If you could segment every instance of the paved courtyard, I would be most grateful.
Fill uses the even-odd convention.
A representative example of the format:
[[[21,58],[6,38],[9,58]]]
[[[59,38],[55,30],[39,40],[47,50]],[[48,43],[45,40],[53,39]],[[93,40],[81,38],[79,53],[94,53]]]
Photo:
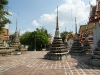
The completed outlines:
[[[88,57],[89,59],[89,55],[82,56],[78,57],[80,56],[72,56],[72,58],[66,60],[60,61],[47,60],[43,59],[44,55],[48,52],[46,51],[32,51],[28,52],[24,53],[26,54],[18,55],[14,55],[4,56],[0,56],[0,75],[100,75],[100,67],[94,67],[86,64],[87,62]]]

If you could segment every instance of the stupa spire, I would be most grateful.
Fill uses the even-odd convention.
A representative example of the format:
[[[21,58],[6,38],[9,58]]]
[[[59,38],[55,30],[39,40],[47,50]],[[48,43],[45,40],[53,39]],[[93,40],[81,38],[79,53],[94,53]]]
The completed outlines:
[[[16,33],[17,31],[17,18],[16,20]]]
[[[58,5],[57,8],[57,12],[56,23],[56,30],[59,30],[58,23]]]
[[[75,18],[75,32],[77,35],[77,27],[76,20],[76,16]]]

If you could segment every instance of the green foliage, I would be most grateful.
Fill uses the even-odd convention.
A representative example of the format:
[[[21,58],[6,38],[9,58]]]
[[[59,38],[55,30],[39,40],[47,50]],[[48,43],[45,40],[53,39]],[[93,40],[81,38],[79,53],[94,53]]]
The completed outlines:
[[[0,0],[0,34],[3,28],[3,26],[4,28],[7,23],[11,23],[11,22],[8,18],[8,16],[12,15],[7,11],[7,8],[8,0]],[[5,11],[5,9],[6,9],[6,10]]]
[[[27,32],[20,36],[20,43],[24,45],[28,45],[32,47],[31,48],[35,47],[35,39],[36,41],[36,46],[37,50],[40,50],[41,46],[41,45],[48,44],[49,40],[48,41],[48,37],[45,33],[38,30],[31,32]]]
[[[20,43],[24,45],[31,45],[30,40],[31,40],[30,37],[31,32],[25,32],[25,33],[21,35],[19,39],[20,39]]]
[[[36,28],[36,32],[37,31],[45,33],[49,38],[49,35],[47,29],[43,28],[45,27],[39,27],[41,28]]]
[[[65,39],[69,32],[65,31],[61,33],[62,41],[64,42]]]

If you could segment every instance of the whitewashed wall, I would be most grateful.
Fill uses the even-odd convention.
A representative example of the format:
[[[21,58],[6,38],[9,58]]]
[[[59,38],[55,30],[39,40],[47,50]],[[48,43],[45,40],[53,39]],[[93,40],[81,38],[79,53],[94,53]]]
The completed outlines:
[[[94,35],[94,49],[97,48],[97,44],[98,40],[100,37],[100,29],[99,22],[96,22],[95,25],[95,27],[93,31]]]
[[[67,42],[70,48],[72,47],[73,41],[74,40],[69,39]]]

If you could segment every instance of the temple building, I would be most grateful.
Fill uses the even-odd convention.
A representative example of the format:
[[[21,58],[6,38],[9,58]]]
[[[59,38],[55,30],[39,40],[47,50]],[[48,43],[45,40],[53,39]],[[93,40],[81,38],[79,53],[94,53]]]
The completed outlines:
[[[67,43],[70,48],[71,48],[74,40],[74,34],[75,33],[71,32],[66,36]]]
[[[5,40],[6,42],[9,41],[9,30],[5,28],[4,27],[2,34],[2,39],[3,43]]]
[[[100,37],[100,0],[97,0],[96,5],[94,6],[90,4],[90,13],[88,25],[92,24],[93,28],[93,38],[94,44],[93,45],[93,49],[97,48],[97,44],[98,40]]]
[[[89,23],[86,25],[81,25],[79,29],[79,34],[80,34],[79,38],[82,45],[84,44],[85,40],[85,38],[87,38],[90,45],[93,50],[94,44],[94,42],[93,37],[94,39],[93,32],[93,28],[94,28],[93,24]]]
[[[90,4],[90,13],[89,20],[88,24],[92,24],[93,26],[93,37],[94,43],[93,47],[92,58],[90,60],[90,64],[94,66],[100,66],[100,0],[96,0],[96,5],[94,6]]]
[[[81,25],[79,29],[79,35],[80,33],[79,39],[82,45],[83,45],[85,40],[86,35],[85,32],[86,34],[86,29],[87,25]]]

